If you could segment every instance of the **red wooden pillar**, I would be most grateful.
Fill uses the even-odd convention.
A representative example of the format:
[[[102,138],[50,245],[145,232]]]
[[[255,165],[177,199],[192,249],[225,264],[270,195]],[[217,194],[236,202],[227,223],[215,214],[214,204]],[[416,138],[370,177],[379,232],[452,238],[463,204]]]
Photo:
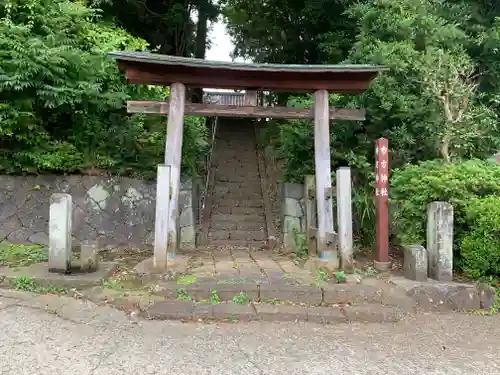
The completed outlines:
[[[385,271],[389,269],[389,209],[388,204],[389,190],[389,175],[388,140],[385,138],[380,138],[375,141],[375,164],[376,186],[375,201],[376,199],[376,255],[375,268],[381,271]]]

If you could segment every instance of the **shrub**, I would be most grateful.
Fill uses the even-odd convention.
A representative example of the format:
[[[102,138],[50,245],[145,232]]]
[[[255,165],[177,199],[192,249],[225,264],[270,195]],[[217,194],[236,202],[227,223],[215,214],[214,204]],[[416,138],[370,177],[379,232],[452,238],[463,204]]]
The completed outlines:
[[[426,213],[427,204],[433,201],[448,201],[454,206],[455,221],[454,234],[455,239],[459,242],[468,228],[465,220],[466,210],[472,199],[492,195],[500,196],[500,165],[478,160],[472,160],[454,163],[445,163],[435,160],[422,162],[417,165],[410,165],[394,171],[391,177],[391,201],[397,207],[393,219],[397,229],[397,233],[403,244],[425,244]]]
[[[470,229],[461,239],[460,244],[460,267],[469,277],[478,278],[489,276],[496,277],[500,277],[500,196],[488,196],[488,197],[472,199],[467,203],[465,220]]]

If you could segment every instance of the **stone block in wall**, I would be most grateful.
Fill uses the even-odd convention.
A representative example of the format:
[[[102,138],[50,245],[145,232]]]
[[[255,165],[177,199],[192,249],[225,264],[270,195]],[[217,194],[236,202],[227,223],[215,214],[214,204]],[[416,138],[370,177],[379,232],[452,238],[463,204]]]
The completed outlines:
[[[180,233],[180,237],[181,247],[187,247],[194,246],[195,242],[196,233],[195,232],[195,227],[193,226],[189,226],[181,228]]]
[[[154,234],[156,186],[155,181],[145,181],[128,178],[74,175],[70,176],[0,176],[0,240],[6,239],[19,243],[37,243],[46,245],[48,241],[48,229],[49,199],[52,193],[67,193],[72,195],[73,205],[72,213],[73,231],[73,243],[100,238],[104,246],[117,246],[123,244],[139,246],[153,244]],[[183,179],[180,185],[182,206],[185,210],[180,210],[180,221],[185,229],[182,233],[182,243],[194,243],[195,222],[197,217],[194,199],[198,199],[190,179]]]
[[[197,207],[196,200],[198,199],[192,179],[185,178],[181,182],[179,197],[179,205],[180,215],[179,219],[180,235],[180,248],[194,248],[196,241],[196,214],[195,208]]]
[[[283,198],[293,198],[297,200],[299,200],[304,197],[304,188],[303,184],[291,183],[287,183],[283,184]]]
[[[293,233],[295,229],[297,232],[301,233],[305,230],[302,227],[302,223],[300,218],[299,217],[291,216],[284,216],[283,220],[283,224],[282,229],[283,227],[283,233]]]
[[[287,216],[302,217],[304,214],[303,208],[301,205],[300,201],[294,198],[289,198],[285,197],[282,204],[282,212],[283,216]]]

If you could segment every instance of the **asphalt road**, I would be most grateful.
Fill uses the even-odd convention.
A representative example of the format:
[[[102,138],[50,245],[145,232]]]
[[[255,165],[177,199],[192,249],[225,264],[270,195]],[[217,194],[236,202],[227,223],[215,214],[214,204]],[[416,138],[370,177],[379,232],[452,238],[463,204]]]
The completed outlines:
[[[420,315],[396,324],[342,324],[331,326],[291,323],[264,323],[208,324],[136,320],[117,310],[71,299],[52,296],[47,297],[0,291],[0,374],[20,375],[67,374],[85,375],[144,374],[212,374],[216,375],[233,374],[249,375],[256,374],[348,374],[393,375],[472,374],[491,375],[500,374],[500,317],[467,316],[462,314],[444,315]]]

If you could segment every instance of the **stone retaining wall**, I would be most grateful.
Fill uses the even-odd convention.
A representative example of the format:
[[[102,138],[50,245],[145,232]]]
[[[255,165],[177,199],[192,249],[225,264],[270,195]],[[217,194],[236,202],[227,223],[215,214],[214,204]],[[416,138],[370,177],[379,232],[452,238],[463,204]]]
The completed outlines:
[[[15,243],[31,243],[48,244],[49,197],[54,193],[68,193],[72,195],[73,205],[73,241],[75,245],[84,240],[92,240],[99,237],[103,246],[131,245],[138,246],[152,244],[154,239],[154,229],[156,186],[156,181],[144,181],[127,178],[113,178],[74,175],[70,176],[53,176],[46,175],[21,177],[0,176],[0,241],[5,240]],[[197,192],[190,180],[184,179],[181,184],[180,203],[180,231],[182,247],[191,248],[195,245],[196,222],[198,201]]]
[[[282,224],[281,226],[283,234],[283,245],[286,250],[293,251],[296,247],[294,232],[301,233],[305,233],[305,210],[304,185],[295,183],[284,183],[282,190],[282,199],[281,214]]]

